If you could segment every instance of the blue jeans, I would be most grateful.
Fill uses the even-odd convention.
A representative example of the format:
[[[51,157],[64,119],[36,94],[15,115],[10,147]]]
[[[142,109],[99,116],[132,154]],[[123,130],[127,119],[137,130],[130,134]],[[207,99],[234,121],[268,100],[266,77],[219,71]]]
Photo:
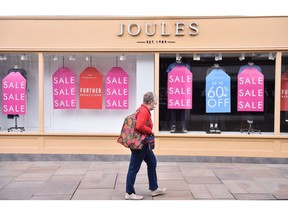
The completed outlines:
[[[149,190],[156,190],[158,187],[156,170],[157,162],[156,158],[152,150],[150,149],[149,149],[148,145],[144,145],[143,149],[141,150],[131,150],[131,154],[129,167],[126,180],[126,192],[129,194],[134,193],[136,194],[134,187],[135,182],[137,173],[140,169],[143,160],[146,162],[147,166],[149,185]]]

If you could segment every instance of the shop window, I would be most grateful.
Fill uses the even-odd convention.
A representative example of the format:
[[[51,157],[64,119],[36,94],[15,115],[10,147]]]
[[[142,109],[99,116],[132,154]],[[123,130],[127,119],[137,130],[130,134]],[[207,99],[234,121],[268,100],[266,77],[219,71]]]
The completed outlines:
[[[164,54],[160,55],[160,93],[160,103],[159,128],[160,132],[174,133],[228,133],[234,132],[246,134],[274,132],[274,101],[275,79],[275,53],[215,53],[187,54],[183,53],[181,54]],[[175,82],[184,83],[189,81],[184,75],[179,77],[175,76],[169,80],[168,77],[177,60],[179,60],[179,55],[181,60],[182,68],[178,70],[183,74],[189,70],[192,75],[192,94],[190,95],[190,90],[180,87],[178,88],[174,86]],[[246,79],[244,78],[249,75],[248,70],[241,74],[240,69],[244,69],[249,64],[253,64],[253,67],[257,69],[252,78]],[[221,78],[212,70],[218,67],[217,71],[221,71]],[[242,85],[238,84],[239,73],[242,78]],[[190,99],[193,107],[188,107]],[[252,88],[259,84],[259,88],[254,89]]]
[[[286,52],[285,51],[282,55],[282,59],[281,76],[281,87],[280,112],[281,112],[280,119],[280,128],[281,132],[286,133],[288,132],[288,53]]]
[[[63,54],[56,53],[54,54],[45,54],[45,88],[44,92],[45,102],[45,132],[84,133],[99,133],[103,134],[116,133],[120,132],[124,117],[134,112],[141,103],[144,91],[154,91],[154,55],[146,55],[126,53],[124,54],[101,54],[89,53],[85,54],[81,53]]]
[[[1,109],[0,122],[1,131],[6,132],[29,132],[38,131],[39,127],[38,93],[39,89],[38,82],[39,78],[38,71],[38,55],[33,53],[0,53],[0,73],[1,85],[0,92],[1,96],[0,105]]]

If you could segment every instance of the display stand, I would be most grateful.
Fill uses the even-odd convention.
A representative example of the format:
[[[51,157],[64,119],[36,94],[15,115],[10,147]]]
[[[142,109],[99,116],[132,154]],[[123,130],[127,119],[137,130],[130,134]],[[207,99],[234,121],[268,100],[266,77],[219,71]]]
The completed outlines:
[[[19,119],[19,115],[8,115],[7,118],[12,119],[14,118],[15,120],[15,126],[13,127],[8,128],[8,132],[15,130],[20,130],[20,132],[26,131],[25,130],[25,128],[23,127],[18,127],[17,122],[18,117]]]
[[[246,131],[248,132],[248,134],[256,132],[260,134],[261,134],[261,131],[257,129],[253,128],[252,123],[253,125],[253,120],[247,120],[247,122],[249,125],[249,127],[245,129],[241,129],[240,132],[242,133]]]

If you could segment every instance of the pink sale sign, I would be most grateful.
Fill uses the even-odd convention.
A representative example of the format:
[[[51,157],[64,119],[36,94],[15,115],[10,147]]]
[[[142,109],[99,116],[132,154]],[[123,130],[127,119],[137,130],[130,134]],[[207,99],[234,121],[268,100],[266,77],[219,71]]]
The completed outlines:
[[[192,109],[192,90],[193,74],[184,66],[175,66],[168,74],[168,109]]]
[[[106,75],[105,81],[106,93],[106,109],[128,109],[128,104],[129,96],[128,91],[129,93],[129,83],[128,74],[120,67],[113,67]]]
[[[54,73],[52,77],[53,87],[53,108],[56,109],[76,109],[76,77],[75,75],[69,68],[65,67],[61,67]]]
[[[238,111],[251,112],[251,111],[256,112],[263,112],[264,110],[264,75],[256,69],[252,67],[253,68],[248,68],[244,69],[241,73],[238,74],[238,104],[237,109]]]
[[[10,72],[2,81],[2,113],[5,114],[26,114],[26,79],[18,72]]]

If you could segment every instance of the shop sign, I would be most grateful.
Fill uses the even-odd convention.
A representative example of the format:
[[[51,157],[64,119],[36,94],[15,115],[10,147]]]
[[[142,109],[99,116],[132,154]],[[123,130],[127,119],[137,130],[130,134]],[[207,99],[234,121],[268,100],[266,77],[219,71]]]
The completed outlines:
[[[56,109],[76,109],[76,77],[75,75],[69,68],[65,67],[61,67],[54,73],[52,77],[53,87],[53,108]]]
[[[96,68],[92,67],[87,67],[80,75],[80,84],[79,95],[80,99],[79,100],[80,105],[80,109],[102,109],[102,76],[101,74]]]
[[[206,113],[230,113],[231,111],[231,98],[230,77],[226,72],[221,69],[213,69],[208,75],[206,78]]]
[[[281,77],[281,111],[288,111],[288,71],[284,73]]]
[[[128,95],[129,89],[128,74],[120,67],[113,67],[106,75],[105,81],[106,97],[106,109],[128,109],[128,103],[129,93]]]
[[[264,110],[264,75],[256,69],[254,68],[245,68],[242,72],[238,74],[238,103],[237,110],[239,111],[250,112],[248,111],[257,112],[263,112]]]
[[[193,36],[197,35],[199,32],[198,27],[198,23],[194,22],[187,23],[183,22],[165,23],[166,22],[156,23],[145,23],[144,25],[134,22],[126,24],[122,23],[121,23],[117,34],[118,36],[122,36],[126,34],[126,33],[131,36],[138,36],[142,34],[144,34],[149,37],[154,36],[173,36],[171,35],[180,36],[185,36],[183,35]]]
[[[193,74],[184,66],[175,66],[168,74],[168,109],[192,109],[192,90]]]
[[[18,72],[10,72],[2,81],[2,114],[26,114],[26,79]]]

